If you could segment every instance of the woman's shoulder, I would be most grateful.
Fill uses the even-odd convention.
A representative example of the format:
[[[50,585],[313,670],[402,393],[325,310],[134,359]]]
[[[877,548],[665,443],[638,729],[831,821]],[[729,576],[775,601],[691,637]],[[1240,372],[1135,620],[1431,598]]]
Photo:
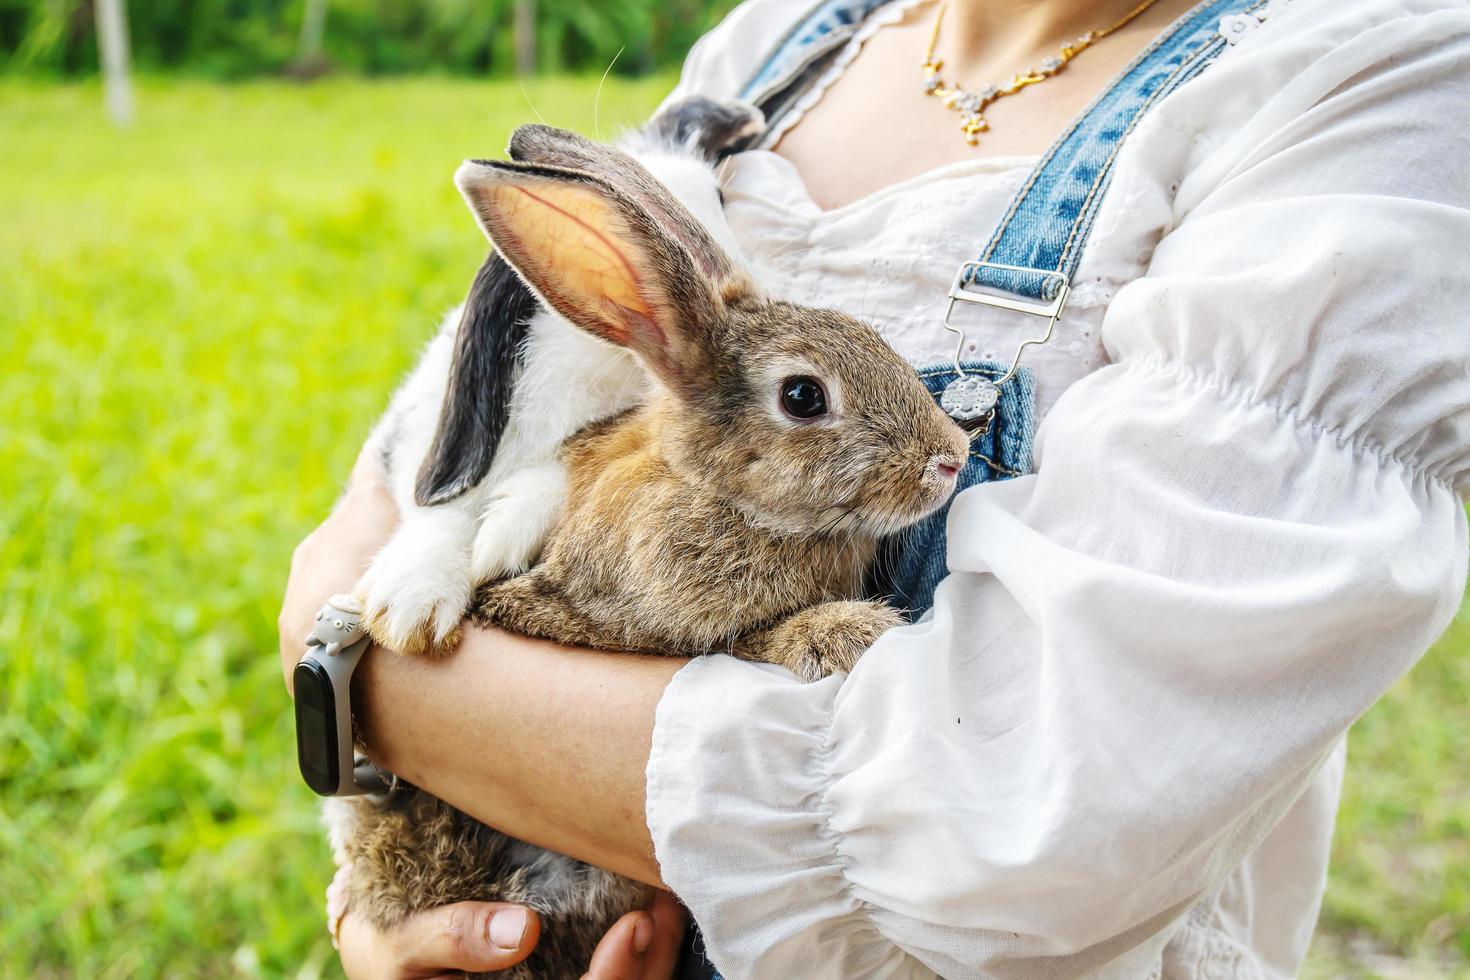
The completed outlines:
[[[1310,32],[1334,21],[1346,22],[1355,21],[1365,26],[1434,13],[1438,11],[1467,11],[1464,0],[1269,0],[1264,5],[1253,8],[1256,17],[1273,19],[1295,31]]]
[[[814,0],[744,0],[693,46],[684,64],[678,84],[671,98],[699,95],[722,99],[736,98],[764,61],[783,39],[814,7]]]
[[[1411,45],[1427,37],[1448,39],[1458,32],[1452,25],[1463,22],[1470,10],[1464,0],[1273,0],[1221,18],[1220,32],[1232,48],[1249,40],[1245,47],[1258,47],[1283,56],[1285,61],[1326,57],[1343,44],[1359,43],[1371,37],[1380,43]],[[1267,28],[1256,37],[1256,27]]]

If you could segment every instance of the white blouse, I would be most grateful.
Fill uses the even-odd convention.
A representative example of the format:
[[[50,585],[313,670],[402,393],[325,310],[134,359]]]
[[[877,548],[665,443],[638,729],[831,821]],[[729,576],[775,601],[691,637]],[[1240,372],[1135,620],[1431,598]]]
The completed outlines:
[[[1058,340],[1032,358],[1042,412],[1033,474],[964,491],[948,519],[949,568],[930,619],[885,635],[849,675],[804,686],[780,669],[714,656],[695,659],[675,677],[659,707],[648,773],[648,818],[664,879],[695,914],[713,960],[729,980],[891,977],[1284,977],[1296,974],[1316,919],[1341,775],[1343,733],[1429,646],[1461,603],[1469,548],[1462,496],[1470,491],[1470,155],[1470,8],[1458,0],[1276,0],[1266,17],[1228,24],[1234,43],[1211,69],[1153,109],[1128,141],[1084,258]],[[914,363],[938,361],[951,349],[936,316],[955,265],[978,250],[1031,161],[980,161],[940,169],[826,213],[814,206],[786,161],[758,150],[735,158],[726,197],[733,227],[770,292],[866,316]],[[808,3],[749,0],[693,50],[677,93],[730,97]],[[977,354],[1007,355],[1028,324],[982,309],[967,321]]]

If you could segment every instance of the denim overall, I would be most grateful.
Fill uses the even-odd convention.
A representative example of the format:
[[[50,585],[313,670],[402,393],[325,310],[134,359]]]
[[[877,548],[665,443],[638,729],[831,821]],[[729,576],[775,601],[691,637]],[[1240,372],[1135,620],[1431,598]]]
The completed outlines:
[[[966,304],[990,305],[1037,319],[1037,341],[1050,337],[1065,307],[1069,286],[1125,137],[1148,109],[1209,66],[1226,45],[1220,19],[1262,8],[1267,0],[1203,0],[1150,44],[1070,126],[1042,157],[975,261],[964,263],[954,277],[946,323],[963,331]],[[1010,363],[964,361],[920,369],[918,374],[938,402],[945,388],[964,374],[998,382],[1003,378],[992,414],[965,425],[971,434],[970,454],[958,478],[957,494],[977,484],[1001,480],[1029,472],[1034,421],[1033,380],[1028,370]],[[828,67],[870,14],[891,0],[820,0],[775,46],[740,95],[759,106],[773,125]],[[916,619],[931,607],[935,587],[946,574],[946,507],[883,544],[870,579],[870,594],[888,599]],[[691,930],[677,975],[685,980],[718,980],[718,974],[704,957],[697,930]]]

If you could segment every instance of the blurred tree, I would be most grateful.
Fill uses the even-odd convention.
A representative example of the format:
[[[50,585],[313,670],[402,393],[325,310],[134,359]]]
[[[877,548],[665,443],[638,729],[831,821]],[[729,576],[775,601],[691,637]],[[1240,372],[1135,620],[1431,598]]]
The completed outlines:
[[[124,0],[97,0],[95,12],[105,90],[105,100],[109,116],[115,125],[124,126],[130,124],[133,118],[133,101],[130,76],[130,56],[128,27]]]
[[[536,0],[515,0],[514,13],[515,67],[518,75],[532,75],[536,72],[538,44],[536,22]]]
[[[304,65],[313,63],[320,59],[327,12],[327,0],[305,0],[305,7],[302,18],[302,24],[296,56],[297,62]]]

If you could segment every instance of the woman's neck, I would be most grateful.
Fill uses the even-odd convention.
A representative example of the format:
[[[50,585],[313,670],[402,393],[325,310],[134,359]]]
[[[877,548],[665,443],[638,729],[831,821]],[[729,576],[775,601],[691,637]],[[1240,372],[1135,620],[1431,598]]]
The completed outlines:
[[[1051,52],[1062,43],[1092,30],[1105,28],[1137,7],[1143,0],[949,0],[937,51],[952,71],[963,76],[967,69],[998,62],[1025,67],[1037,52]]]

